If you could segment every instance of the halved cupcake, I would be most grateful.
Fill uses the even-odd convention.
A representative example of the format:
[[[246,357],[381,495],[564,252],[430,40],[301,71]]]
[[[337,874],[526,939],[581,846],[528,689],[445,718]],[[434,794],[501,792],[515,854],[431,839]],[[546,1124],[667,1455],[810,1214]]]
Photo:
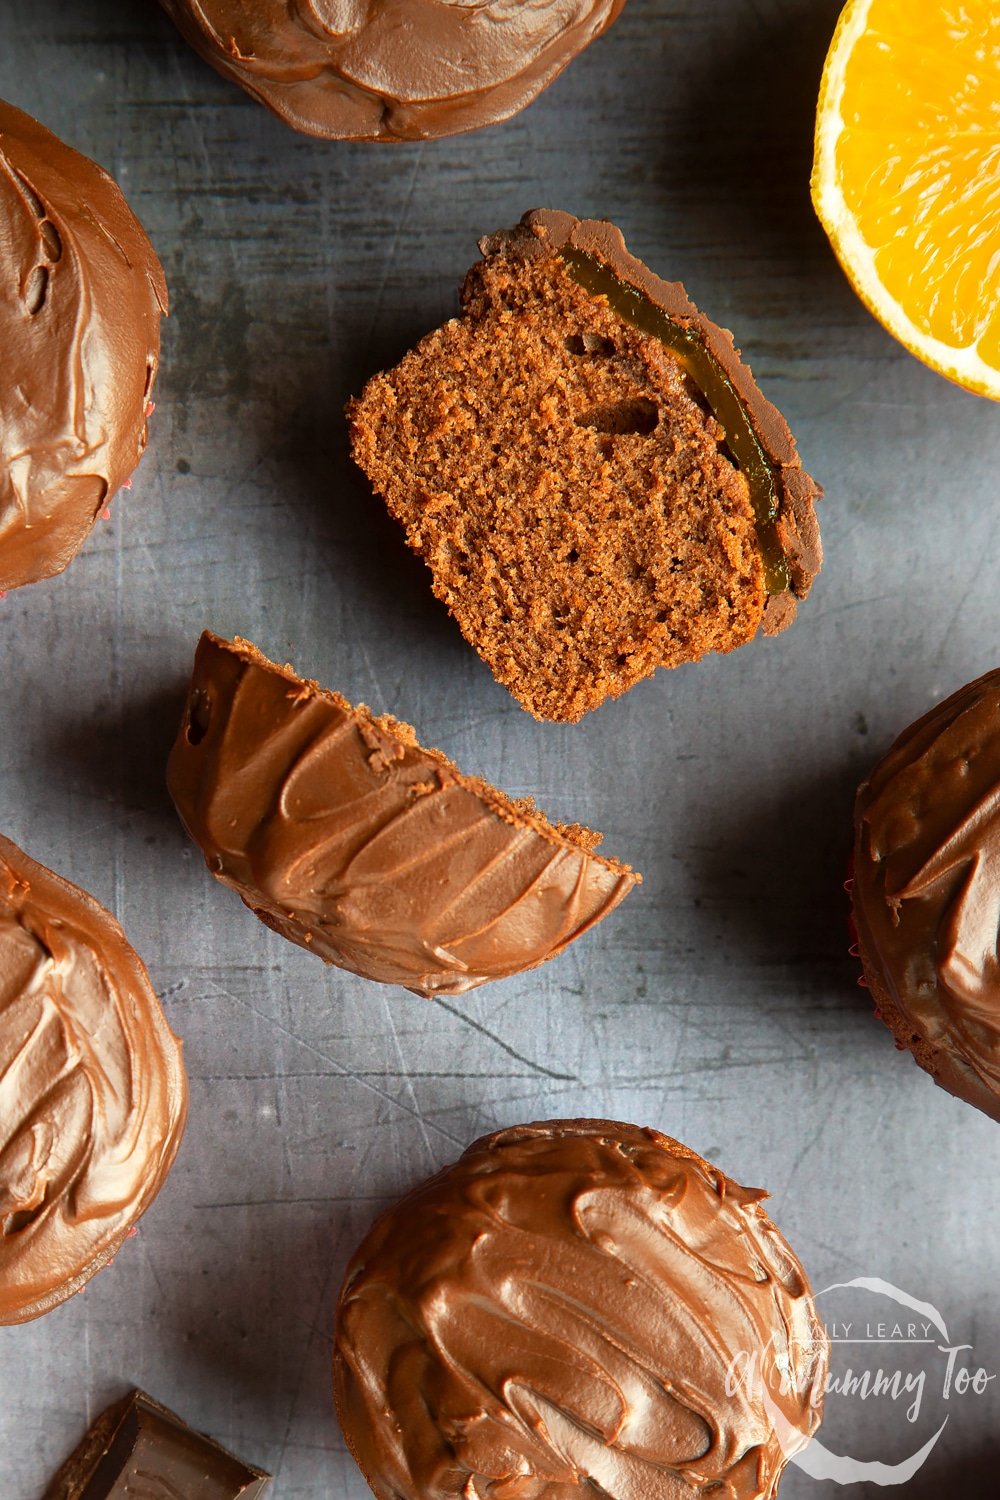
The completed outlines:
[[[327,961],[371,979],[398,984],[424,995],[456,993],[533,967],[554,956],[611,911],[640,880],[629,867],[594,852],[601,836],[576,824],[551,823],[528,799],[512,799],[479,778],[463,774],[439,751],[420,746],[412,727],[387,715],[378,716],[270,661],[245,640],[229,642],[206,631],[199,643],[186,707],[168,767],[168,785],[183,821],[215,877],[233,888],[265,924]]]
[[[679,284],[663,282],[627,251],[620,232],[608,223],[537,210],[515,229],[482,241],[484,258],[467,274],[460,316],[429,335],[392,370],[375,376],[349,408],[354,457],[431,571],[433,589],[497,678],[527,710],[542,719],[572,721],[651,674],[786,628],[809,589],[822,559],[814,508],[820,489],[803,470],[786,422],[759,390],[728,335],[697,310]]]

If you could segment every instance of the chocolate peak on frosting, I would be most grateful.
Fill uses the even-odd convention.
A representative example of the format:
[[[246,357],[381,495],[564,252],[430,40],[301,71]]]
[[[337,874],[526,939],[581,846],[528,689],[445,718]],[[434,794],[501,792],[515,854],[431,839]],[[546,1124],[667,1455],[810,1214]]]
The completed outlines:
[[[569,1120],[514,1127],[479,1140],[455,1163],[411,1192],[377,1221],[348,1266],[338,1307],[334,1363],[336,1407],[349,1446],[378,1500],[451,1500],[502,1495],[508,1500],[568,1500],[577,1493],[615,1500],[682,1500],[715,1493],[737,1500],[771,1500],[786,1462],[807,1442],[820,1420],[829,1346],[804,1271],[761,1206],[762,1192],[741,1187],[681,1144],[650,1129],[601,1120]]]
[[[236,82],[293,128],[315,136],[380,141],[420,140],[457,134],[507,119],[530,103],[580,51],[608,28],[620,12],[623,0],[399,0],[257,0],[160,0],[193,49],[224,76]]]
[[[160,317],[168,308],[163,270],[144,232],[110,175],[21,111],[0,100],[0,574],[1,591],[57,574],[72,560],[107,503],[133,471],[146,444],[149,399],[158,363]]]
[[[852,903],[865,975],[885,1023],[940,1086],[1000,1121],[1000,670],[995,670],[959,690],[904,731],[858,790],[855,811],[855,844]]]
[[[141,961],[110,914],[87,894],[29,858],[9,840],[0,836],[0,1324],[20,1323],[42,1314],[72,1295],[111,1258],[134,1222],[152,1203],[174,1159],[186,1116],[187,1092],[180,1045],[168,1028]]]
[[[197,650],[189,695],[168,768],[168,785],[182,819],[214,876],[234,890],[266,925],[321,958],[364,977],[405,986],[421,995],[456,994],[530,968],[554,956],[613,909],[641,878],[626,866],[593,852],[601,836],[577,825],[552,824],[527,800],[515,801],[478,778],[463,775],[438,751],[420,746],[411,727],[386,715],[379,717],[272,662],[242,639],[231,643],[205,631]]]

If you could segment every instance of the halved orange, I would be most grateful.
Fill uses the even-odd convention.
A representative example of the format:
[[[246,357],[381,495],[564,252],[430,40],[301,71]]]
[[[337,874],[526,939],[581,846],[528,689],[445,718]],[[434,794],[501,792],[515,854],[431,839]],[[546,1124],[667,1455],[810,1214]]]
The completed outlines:
[[[818,106],[812,188],[814,206],[843,267],[862,300],[895,337],[928,365],[968,389],[1000,400],[1000,4],[995,0],[849,0],[840,18],[824,67]]]

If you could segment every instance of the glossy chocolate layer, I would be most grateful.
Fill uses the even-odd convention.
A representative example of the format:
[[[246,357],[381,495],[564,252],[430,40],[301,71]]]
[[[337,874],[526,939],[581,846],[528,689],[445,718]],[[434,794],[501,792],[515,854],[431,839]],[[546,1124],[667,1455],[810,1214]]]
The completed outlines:
[[[238,1458],[207,1437],[191,1429],[182,1419],[137,1389],[102,1413],[50,1484],[43,1500],[259,1500],[269,1488],[271,1475]]]
[[[859,789],[855,812],[856,839],[852,899],[865,973],[887,1025],[940,1085],[1000,1121],[1000,669],[970,683],[908,728]]]
[[[773,1496],[781,1471],[819,1424],[828,1350],[803,1269],[761,1207],[762,1191],[742,1188],[683,1146],[651,1130],[605,1121],[553,1121],[510,1129],[477,1141],[455,1164],[424,1183],[377,1221],[348,1267],[339,1303],[335,1349],[335,1388],[339,1416],[350,1448],[379,1500],[504,1496],[504,1500],[568,1500],[575,1494],[618,1500],[684,1500],[708,1492],[736,1500]]]
[[[223,75],[233,79],[294,128],[320,137],[394,141],[448,136],[504,120],[529,104],[571,59],[612,24],[625,0],[394,0],[255,0],[160,0],[190,44]]]
[[[96,164],[76,152],[27,115],[0,100],[0,584],[1,591],[59,573],[76,554],[106,504],[135,468],[147,440],[147,406],[158,363],[160,318],[168,306],[163,271],[146,236],[114,181]]]
[[[421,748],[409,726],[368,712],[270,662],[246,642],[226,642],[206,631],[198,647],[188,701],[169,764],[168,783],[182,819],[213,873],[275,931],[331,962],[367,978],[403,985],[421,994],[457,993],[531,967],[555,955],[610,911],[638,882],[633,871],[591,852],[599,837],[582,828],[553,826],[528,804],[514,802],[482,781],[461,775],[440,752]]]
[[[143,965],[113,918],[88,895],[30,859],[8,839],[0,837],[0,1324],[18,1323],[40,1315],[73,1294],[111,1258],[131,1226],[152,1202],[174,1159],[185,1120],[187,1095],[180,1045],[167,1026]]]
[[[481,247],[485,254],[536,256],[558,253],[581,284],[608,300],[609,306],[625,320],[663,340],[680,359],[691,380],[727,434],[729,454],[746,475],[754,505],[769,594],[761,626],[765,634],[777,634],[793,620],[798,600],[806,597],[823,561],[815,508],[822,490],[802,468],[793,437],[781,413],[762,395],[728,332],[712,322],[691,302],[681,284],[663,281],[627,250],[621,231],[605,220],[580,220],[561,211],[535,210],[526,214],[515,229],[486,238]],[[683,343],[664,334],[664,323],[676,330]],[[614,279],[609,286],[602,270]]]

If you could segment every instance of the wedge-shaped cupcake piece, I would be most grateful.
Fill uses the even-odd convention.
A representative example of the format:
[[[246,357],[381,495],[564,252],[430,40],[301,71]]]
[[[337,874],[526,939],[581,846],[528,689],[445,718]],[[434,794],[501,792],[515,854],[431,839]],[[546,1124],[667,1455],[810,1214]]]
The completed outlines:
[[[0,1325],[20,1323],[41,1315],[70,1297],[113,1257],[132,1226],[153,1201],[176,1155],[186,1117],[187,1089],[179,1042],[169,1029],[143,965],[114,918],[89,895],[28,857],[11,841],[0,836]]]
[[[375,376],[349,408],[354,457],[431,570],[434,592],[447,604],[468,640],[522,705],[539,718],[572,721],[656,670],[741,646],[757,633],[784,629],[822,560],[813,506],[820,490],[802,469],[788,426],[758,389],[728,334],[697,311],[679,284],[663,282],[627,252],[620,232],[606,223],[536,210],[515,229],[483,241],[484,256],[464,281],[461,316],[427,336],[394,370]]]
[[[168,770],[169,788],[185,825],[217,878],[233,888],[266,925],[326,960],[367,978],[402,985],[420,994],[459,993],[537,965],[558,953],[616,906],[640,878],[626,866],[594,853],[601,836],[577,825],[552,824],[527,800],[514,800],[477,778],[461,774],[441,752],[421,747],[411,727],[386,715],[379,717],[271,662],[246,641],[228,642],[206,631],[198,645],[191,687]]]

